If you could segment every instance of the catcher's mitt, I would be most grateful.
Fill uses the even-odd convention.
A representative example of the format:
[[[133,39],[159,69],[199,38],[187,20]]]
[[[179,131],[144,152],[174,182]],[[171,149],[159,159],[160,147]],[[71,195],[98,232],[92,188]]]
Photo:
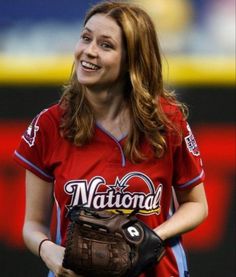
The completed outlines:
[[[64,267],[72,270],[78,274],[91,277],[100,276],[132,277],[137,276],[146,268],[153,265],[161,259],[165,251],[164,244],[162,240],[148,227],[142,222],[137,219],[133,214],[127,215],[120,213],[117,214],[105,211],[96,211],[79,206],[74,206],[69,213],[70,222],[68,227],[65,253],[63,263]]]

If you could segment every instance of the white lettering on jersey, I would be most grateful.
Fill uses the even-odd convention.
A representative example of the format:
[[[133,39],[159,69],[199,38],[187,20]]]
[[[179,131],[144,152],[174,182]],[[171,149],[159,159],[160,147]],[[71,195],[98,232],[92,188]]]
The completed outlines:
[[[69,208],[75,205],[83,205],[86,207],[91,207],[97,209],[119,209],[127,212],[136,208],[140,209],[140,213],[145,214],[155,213],[159,214],[161,206],[160,204],[163,187],[160,183],[156,189],[153,183],[149,177],[142,173],[138,172],[132,172],[125,175],[122,179],[116,178],[115,184],[111,185],[107,184],[105,179],[101,176],[97,176],[93,178],[88,182],[87,180],[72,180],[66,183],[64,187],[64,191],[71,196],[71,201],[67,208]],[[130,192],[126,189],[129,187],[128,180],[134,177],[137,178],[141,178],[144,183],[148,188],[149,193],[137,192]],[[108,188],[104,191],[99,191],[99,187],[102,185]]]

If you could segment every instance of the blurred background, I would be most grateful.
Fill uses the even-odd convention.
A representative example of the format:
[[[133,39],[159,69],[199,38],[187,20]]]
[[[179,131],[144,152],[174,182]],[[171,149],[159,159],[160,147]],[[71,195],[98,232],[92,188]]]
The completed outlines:
[[[235,253],[236,237],[235,222],[235,171],[236,167],[235,90],[235,0],[141,0],[137,2],[147,10],[155,22],[163,55],[164,74],[166,84],[170,89],[174,89],[178,95],[190,108],[190,122],[201,151],[205,166],[206,174],[205,185],[209,203],[209,217],[200,227],[184,236],[184,241],[187,251],[191,277],[207,277],[236,276],[235,264],[236,258]],[[12,154],[23,132],[35,115],[44,108],[56,102],[61,92],[61,87],[69,78],[73,57],[74,46],[80,35],[80,30],[84,13],[90,6],[99,1],[52,0],[48,1],[16,0],[0,1],[0,259],[1,277],[35,277],[46,276],[46,269],[43,263],[25,249],[21,235],[24,213],[24,172],[12,160]]]

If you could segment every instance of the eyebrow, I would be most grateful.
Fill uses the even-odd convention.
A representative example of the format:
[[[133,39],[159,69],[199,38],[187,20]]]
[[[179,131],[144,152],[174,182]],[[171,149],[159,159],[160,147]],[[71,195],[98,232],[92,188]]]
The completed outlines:
[[[106,35],[101,35],[101,37],[108,39],[110,39],[115,42],[117,41],[115,40],[110,36]],[[81,31],[87,31],[91,33],[94,32],[92,30],[87,27],[83,27],[85,28]]]
[[[82,31],[86,30],[90,32],[92,32],[92,30],[87,27],[84,27]]]

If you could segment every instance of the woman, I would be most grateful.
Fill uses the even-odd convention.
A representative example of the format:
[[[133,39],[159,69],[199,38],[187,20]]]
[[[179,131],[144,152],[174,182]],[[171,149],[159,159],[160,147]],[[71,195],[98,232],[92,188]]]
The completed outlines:
[[[26,211],[23,234],[26,245],[34,253],[40,256],[47,266],[55,276],[78,276],[73,272],[62,267],[66,230],[68,222],[65,216],[70,207],[81,204],[100,210],[120,210],[127,213],[139,207],[138,217],[151,227],[166,243],[166,254],[157,265],[149,269],[140,276],[189,276],[184,251],[181,245],[180,235],[198,226],[207,217],[207,204],[203,184],[204,175],[199,151],[190,128],[185,119],[186,111],[183,104],[177,101],[175,95],[163,88],[161,59],[155,29],[150,18],[142,9],[130,4],[112,1],[99,3],[89,11],[85,19],[83,29],[75,50],[74,70],[70,82],[66,87],[59,103],[41,112],[32,122],[23,137],[14,157],[26,170]],[[54,200],[57,206],[58,225],[56,242],[50,241],[50,222]]]

